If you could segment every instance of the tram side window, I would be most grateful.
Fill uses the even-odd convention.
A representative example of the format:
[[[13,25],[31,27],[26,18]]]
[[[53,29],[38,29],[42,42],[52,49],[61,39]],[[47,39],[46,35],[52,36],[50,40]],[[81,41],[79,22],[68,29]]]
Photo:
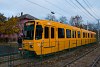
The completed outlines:
[[[94,38],[94,34],[92,34],[92,38]]]
[[[89,38],[91,38],[91,34],[89,34]]]
[[[83,31],[83,38],[85,38],[85,33]]]
[[[54,38],[54,28],[51,28],[51,38]]]
[[[93,34],[91,34],[91,38],[93,38]]]
[[[64,29],[62,28],[58,28],[58,38],[64,38],[65,37],[64,33]]]
[[[74,31],[72,31],[72,38],[74,38],[75,34],[74,35]]]
[[[75,32],[75,39],[76,37],[76,30]]]
[[[37,25],[36,28],[36,33],[35,38],[36,40],[41,39],[42,39],[42,35],[43,29],[41,25]]]
[[[91,37],[92,39],[92,35],[91,33]]]
[[[93,37],[91,33],[91,39]]]
[[[89,32],[88,34],[88,39],[89,37]]]
[[[67,29],[66,30],[66,38],[71,38],[71,30]]]
[[[78,38],[80,38],[80,31],[78,31]]]
[[[45,31],[44,34],[45,32],[44,36],[45,38],[49,38],[49,27],[45,27]]]

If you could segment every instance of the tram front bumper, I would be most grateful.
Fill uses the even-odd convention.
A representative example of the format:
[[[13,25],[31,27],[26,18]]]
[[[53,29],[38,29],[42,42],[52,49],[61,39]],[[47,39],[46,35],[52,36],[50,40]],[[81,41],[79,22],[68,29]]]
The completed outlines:
[[[33,46],[32,42],[31,44],[29,43],[24,43],[22,47],[23,50],[26,50],[33,51],[34,46]]]

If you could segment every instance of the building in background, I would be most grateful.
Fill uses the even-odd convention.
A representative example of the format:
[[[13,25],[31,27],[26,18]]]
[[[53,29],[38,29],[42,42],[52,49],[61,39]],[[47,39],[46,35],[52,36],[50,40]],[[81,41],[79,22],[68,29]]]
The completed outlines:
[[[28,14],[24,14],[24,16],[22,12],[20,18],[19,16],[20,21],[19,21],[17,26],[20,28],[20,32],[19,33],[9,34],[11,35],[4,34],[0,34],[0,39],[3,40],[8,39],[6,40],[12,41],[16,41],[19,36],[23,36],[23,33],[24,23],[28,21],[29,20],[35,20],[39,19]]]

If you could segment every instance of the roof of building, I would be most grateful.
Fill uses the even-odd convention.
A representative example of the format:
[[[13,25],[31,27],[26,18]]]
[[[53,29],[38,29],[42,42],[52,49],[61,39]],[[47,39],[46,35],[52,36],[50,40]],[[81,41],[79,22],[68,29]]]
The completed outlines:
[[[28,14],[23,14],[25,15],[20,16],[20,19],[24,19],[25,18],[33,20],[37,20],[39,19],[35,17]]]

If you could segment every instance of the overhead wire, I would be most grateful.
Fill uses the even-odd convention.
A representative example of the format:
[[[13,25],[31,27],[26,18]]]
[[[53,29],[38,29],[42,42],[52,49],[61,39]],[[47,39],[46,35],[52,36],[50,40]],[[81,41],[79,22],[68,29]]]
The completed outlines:
[[[81,12],[84,13],[83,15],[88,18],[92,17],[90,15],[90,17],[86,14],[88,13],[86,13],[82,10],[81,9],[78,5],[77,5],[71,0],[70,0],[73,5],[74,5],[79,9],[80,9]]]
[[[52,10],[43,6],[40,5],[32,1],[28,0],[25,0],[27,1],[40,7],[50,11],[52,12]],[[81,5],[82,9],[83,7],[85,11],[88,11],[86,12],[92,16],[90,17],[92,17],[96,19],[88,10],[76,0],[76,2],[80,5]],[[60,9],[61,10],[63,9],[50,2],[46,0],[45,1],[47,2]],[[55,13],[59,13],[58,14],[63,16],[61,13],[57,12]],[[64,10],[63,10],[64,12],[66,11]],[[74,4],[74,3],[73,2],[73,4]],[[71,4],[70,3],[70,5],[71,5]],[[75,8],[75,7],[74,6],[74,8]]]
[[[59,7],[51,2],[47,0],[43,0],[46,2],[57,8],[65,13],[68,12],[63,9]]]
[[[74,2],[70,0],[68,1],[68,0],[65,0],[65,2],[67,6],[68,4],[73,7],[74,9],[79,10],[77,8],[79,8],[81,10],[81,12],[86,14],[83,14],[85,17],[90,18],[91,16],[89,17],[83,10],[81,10],[81,8],[77,6]],[[67,3],[69,3],[67,4]],[[70,2],[69,1],[70,1]],[[72,3],[72,4],[71,4]],[[76,7],[75,7],[76,6]],[[86,15],[86,16],[85,15]]]
[[[28,0],[25,0],[28,2],[32,4],[34,4],[42,8],[50,11],[53,12],[51,9],[47,8],[36,3],[32,1]],[[62,16],[62,14],[58,12],[55,13],[57,13]],[[55,11],[54,10],[54,12],[55,12]]]
[[[93,7],[88,0],[84,0],[91,6],[89,7]]]
[[[96,20],[98,19],[90,13],[79,1],[75,0],[86,12]]]
[[[76,7],[71,4],[68,0],[65,0],[65,3],[67,3],[72,6],[72,7],[76,9]]]
[[[96,13],[95,13],[96,11],[94,9],[91,9],[90,4],[87,0],[85,1],[85,0],[82,1],[86,4],[89,9],[92,11],[92,13],[94,13],[96,17],[98,17],[99,18]],[[93,6],[91,5],[91,6]],[[86,2],[87,1],[87,2]]]
[[[67,1],[69,0],[65,0],[65,5],[67,6],[71,5],[69,6],[71,6],[75,9],[77,10],[77,7],[74,6],[78,6],[77,5],[70,2],[69,1],[71,0]],[[90,18],[85,14],[83,14],[84,17],[86,15],[87,18]],[[81,9],[80,8],[80,10],[81,10]],[[69,4],[69,5],[68,5],[68,4]]]
[[[72,6],[75,9],[82,12],[81,13],[85,13],[85,14],[82,15],[86,17],[89,19],[92,18],[91,16],[89,17],[89,15],[87,15],[83,10],[81,10],[81,8],[76,5],[73,1],[70,0],[68,1],[68,0],[65,0],[65,2],[64,2],[66,6]],[[78,10],[79,7],[80,10]],[[58,0],[57,0],[58,1]],[[69,1],[70,1],[70,2]],[[60,3],[61,3],[61,2]],[[68,4],[69,4],[69,5]],[[75,7],[76,6],[76,7]],[[78,7],[78,8],[77,7]]]
[[[69,5],[68,4],[64,2],[63,5],[66,5],[63,7],[69,8],[66,6],[71,6]],[[58,2],[58,0],[56,1]],[[60,1],[62,0],[59,1],[61,3]],[[61,5],[61,4],[60,3],[60,5]],[[74,8],[75,8],[75,7],[74,6]]]

